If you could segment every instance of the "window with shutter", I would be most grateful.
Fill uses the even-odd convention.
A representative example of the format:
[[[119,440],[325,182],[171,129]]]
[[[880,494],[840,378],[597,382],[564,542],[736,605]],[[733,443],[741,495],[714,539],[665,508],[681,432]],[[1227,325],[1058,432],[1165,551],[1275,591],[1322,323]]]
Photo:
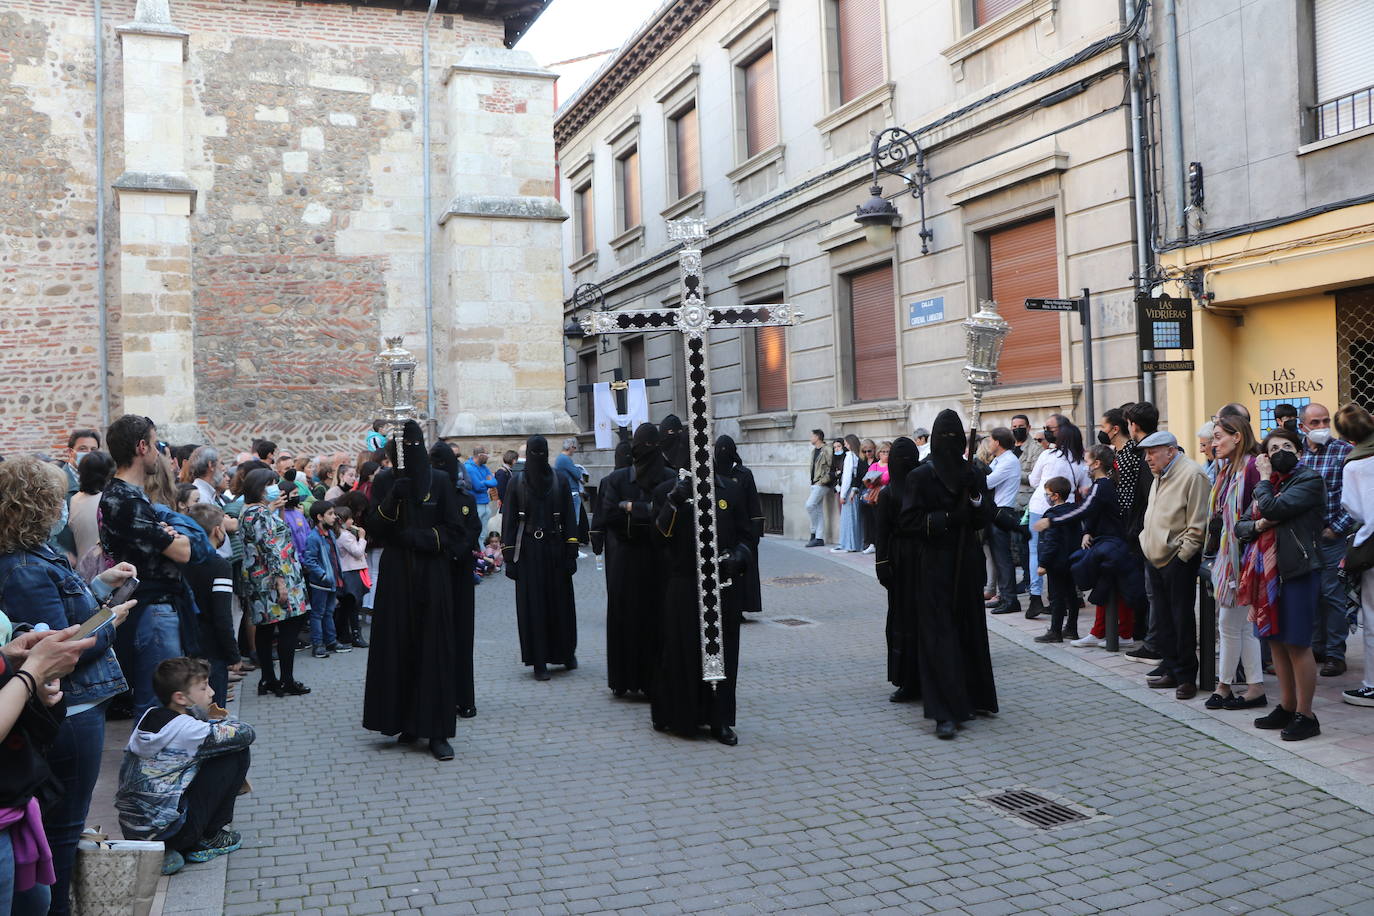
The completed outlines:
[[[623,342],[623,359],[622,368],[627,378],[647,378],[647,372],[644,337],[637,337]]]
[[[774,70],[774,53],[771,47],[744,66],[745,117],[746,121],[746,156],[751,157],[776,145],[778,140],[776,89]]]
[[[898,391],[897,343],[894,311],[892,266],[887,264],[849,276],[853,401],[870,401],[896,398]]]
[[[1059,313],[1026,311],[1023,299],[1059,296],[1058,262],[1055,219],[1052,215],[989,233],[986,237],[991,279],[991,298],[998,302],[1000,315],[1012,326],[1005,343],[1000,365],[1001,384],[1009,385],[1058,381],[1062,378]]]
[[[1374,124],[1374,29],[1374,17],[1369,0],[1313,0],[1313,17],[1318,139],[1353,131]]]
[[[575,194],[575,207],[577,218],[578,243],[577,248],[580,255],[585,255],[595,250],[594,205],[592,193],[592,187],[589,183]]]
[[[680,199],[700,191],[699,142],[698,113],[694,103],[673,117],[673,130],[676,197]]]
[[[1025,2],[1027,0],[974,0],[973,10],[974,16],[974,27],[976,28],[989,22]]]
[[[762,327],[755,330],[754,357],[756,407],[758,411],[787,409],[788,404],[788,360],[786,332],[785,327]]]
[[[579,386],[590,386],[598,381],[598,356],[595,350],[579,354]],[[595,422],[594,407],[594,395],[592,391],[579,391],[579,420],[584,430],[592,430]]]
[[[835,0],[835,12],[840,104],[847,103],[881,84],[884,76],[883,57],[883,33],[880,0]]]
[[[633,149],[618,160],[620,183],[622,223],[619,229],[623,232],[641,225],[640,182],[639,157],[637,149]]]

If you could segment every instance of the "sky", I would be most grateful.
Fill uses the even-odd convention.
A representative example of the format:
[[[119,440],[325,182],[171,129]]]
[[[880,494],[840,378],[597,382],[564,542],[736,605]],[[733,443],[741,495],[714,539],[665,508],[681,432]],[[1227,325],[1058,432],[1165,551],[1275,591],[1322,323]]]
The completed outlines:
[[[617,49],[665,0],[554,0],[516,47],[530,52],[540,64],[559,73],[557,88],[560,104],[568,99],[610,56],[604,55],[568,65],[560,62],[603,51]]]

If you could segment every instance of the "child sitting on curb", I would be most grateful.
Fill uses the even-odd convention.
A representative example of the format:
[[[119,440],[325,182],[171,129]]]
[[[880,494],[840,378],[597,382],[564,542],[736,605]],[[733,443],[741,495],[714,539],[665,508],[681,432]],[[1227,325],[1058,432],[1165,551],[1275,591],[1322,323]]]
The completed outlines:
[[[163,705],[146,711],[129,739],[121,768],[115,804],[125,839],[162,840],[165,846],[163,874],[173,874],[187,862],[202,863],[241,848],[240,833],[226,828],[233,818],[235,801],[244,784],[250,761],[249,746],[255,738],[253,728],[213,706],[213,692],[209,685],[209,666],[204,660],[181,657],[164,660],[153,672],[154,693]]]

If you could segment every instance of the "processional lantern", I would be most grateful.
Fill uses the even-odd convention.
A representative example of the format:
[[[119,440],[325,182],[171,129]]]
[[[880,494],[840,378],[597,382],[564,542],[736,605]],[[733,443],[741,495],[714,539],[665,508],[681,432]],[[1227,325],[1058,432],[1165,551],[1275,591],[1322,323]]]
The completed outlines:
[[[963,368],[963,374],[972,391],[974,402],[971,427],[971,432],[976,436],[980,420],[981,403],[986,391],[997,384],[999,375],[998,368],[1005,339],[1010,330],[1010,325],[998,314],[996,301],[989,299],[979,300],[979,310],[963,322],[966,333],[966,362]]]
[[[414,378],[417,362],[413,354],[402,346],[403,336],[390,336],[385,338],[386,346],[376,357],[373,365],[377,375],[381,406],[377,419],[388,425],[388,436],[398,435],[406,421],[418,418],[414,400]],[[398,467],[404,467],[403,451],[399,446],[396,450]]]

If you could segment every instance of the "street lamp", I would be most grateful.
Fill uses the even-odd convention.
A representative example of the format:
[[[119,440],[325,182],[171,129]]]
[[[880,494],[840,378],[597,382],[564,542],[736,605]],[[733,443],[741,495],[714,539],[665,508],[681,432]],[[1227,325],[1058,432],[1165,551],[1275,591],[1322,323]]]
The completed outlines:
[[[584,282],[575,289],[571,300],[574,312],[584,308],[590,309],[594,307],[599,311],[606,312],[614,310],[605,300],[604,290],[595,282]],[[578,341],[586,337],[586,331],[578,318],[573,317],[564,326],[564,336],[573,341]],[[609,338],[603,335],[601,339],[601,350],[603,354],[610,352]]]
[[[997,304],[993,299],[979,300],[979,310],[963,322],[966,333],[966,362],[963,368],[964,377],[972,390],[974,401],[970,438],[970,449],[974,446],[980,419],[982,399],[987,389],[996,386],[998,379],[998,366],[1005,338],[1011,327],[997,312]]]
[[[870,199],[856,208],[855,220],[863,227],[866,239],[876,246],[885,246],[890,242],[892,230],[900,218],[895,205],[884,197],[878,180],[880,171],[896,176],[905,182],[908,191],[920,202],[920,222],[921,254],[929,254],[929,244],[933,239],[933,231],[927,228],[924,195],[931,176],[925,162],[925,155],[915,135],[898,127],[891,127],[875,134],[871,147],[873,178]]]
[[[413,354],[402,346],[403,336],[390,336],[385,338],[387,347],[374,358],[373,367],[377,374],[381,407],[378,419],[388,423],[389,435],[396,436],[406,421],[416,419],[416,408],[414,404],[414,378],[417,362]],[[398,446],[396,451],[398,468],[404,468],[403,450]]]

